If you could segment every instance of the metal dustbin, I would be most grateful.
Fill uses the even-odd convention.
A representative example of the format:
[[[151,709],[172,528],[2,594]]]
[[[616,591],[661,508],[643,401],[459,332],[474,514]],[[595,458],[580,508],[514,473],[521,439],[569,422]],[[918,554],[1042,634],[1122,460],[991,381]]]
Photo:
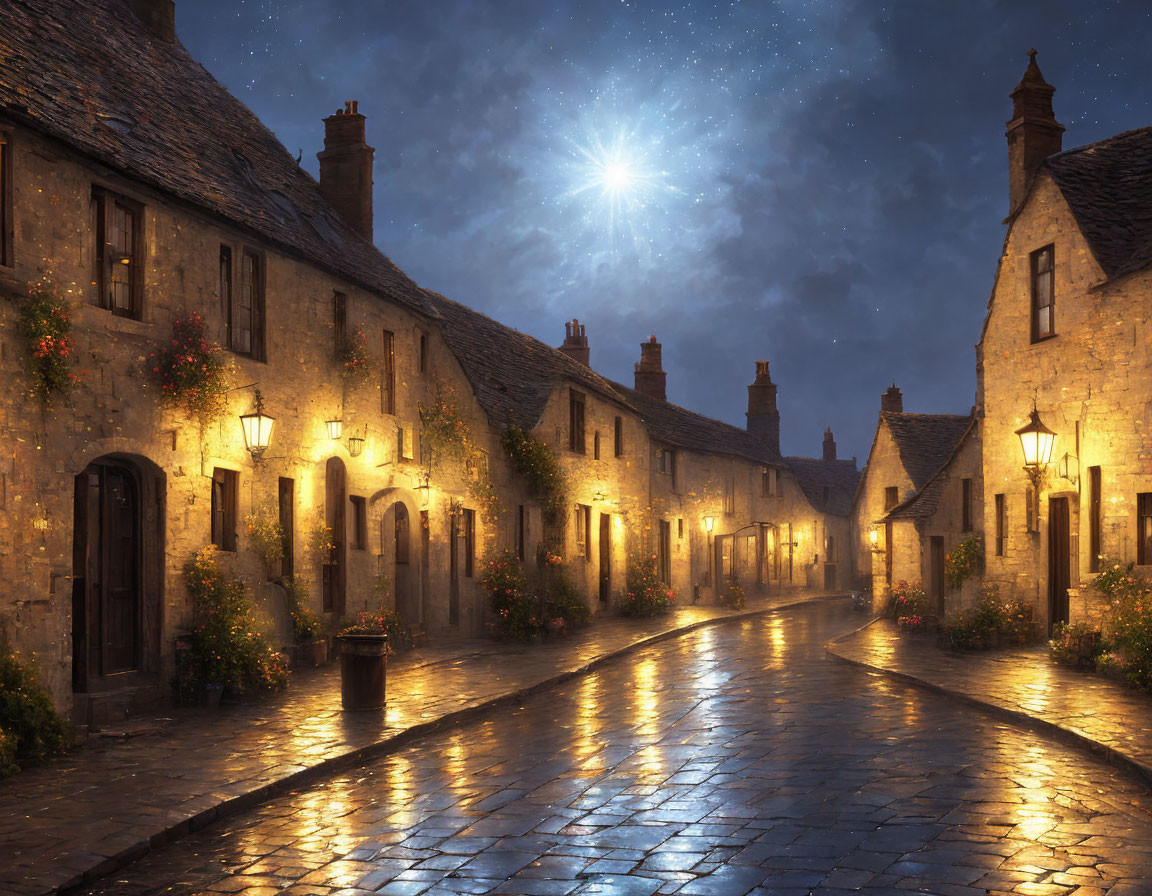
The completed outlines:
[[[385,705],[386,669],[388,649],[388,639],[386,634],[347,634],[338,636],[340,647],[342,708],[346,710],[357,711],[380,709]]]

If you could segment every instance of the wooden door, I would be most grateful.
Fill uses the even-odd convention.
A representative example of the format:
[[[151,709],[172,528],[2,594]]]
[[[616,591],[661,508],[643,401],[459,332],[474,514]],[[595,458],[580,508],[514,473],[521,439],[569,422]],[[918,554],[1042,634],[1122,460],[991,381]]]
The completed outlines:
[[[459,624],[460,585],[459,580],[459,559],[460,513],[454,512],[449,515],[450,524],[449,543],[450,588],[449,593],[449,624],[455,626]]]
[[[601,605],[608,605],[611,587],[611,542],[610,538],[611,526],[611,518],[609,514],[601,513],[599,527],[599,601]]]
[[[141,502],[139,477],[129,465],[113,462],[95,462],[76,478],[74,562],[74,650],[74,686],[81,691],[97,687],[103,677],[139,670],[142,650]]]
[[[1070,583],[1069,503],[1067,497],[1050,498],[1049,509],[1048,554],[1049,560],[1049,626],[1068,621],[1069,615],[1069,605],[1068,590]]]
[[[344,463],[338,458],[333,457],[328,460],[326,467],[325,523],[330,530],[329,536],[332,544],[327,562],[323,567],[323,610],[338,615],[344,615],[346,603],[346,480]]]
[[[931,536],[929,550],[929,574],[931,603],[937,616],[944,616],[944,595],[945,591],[944,570],[945,561],[944,540],[942,536]]]
[[[410,626],[417,626],[420,622],[418,608],[414,599],[410,568],[410,518],[406,505],[400,501],[392,505],[394,534],[395,588],[395,605],[402,622]]]

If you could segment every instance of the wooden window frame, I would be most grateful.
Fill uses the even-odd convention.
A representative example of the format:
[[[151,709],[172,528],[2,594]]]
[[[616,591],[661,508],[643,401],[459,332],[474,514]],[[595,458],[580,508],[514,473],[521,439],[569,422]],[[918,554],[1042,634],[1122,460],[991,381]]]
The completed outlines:
[[[395,344],[395,336],[393,331],[385,329],[382,332],[381,390],[381,412],[387,415],[394,416],[396,412]]]
[[[363,551],[367,549],[367,535],[368,531],[367,514],[367,502],[365,496],[349,495],[349,499],[352,509],[352,528],[351,549]]]
[[[1102,527],[1102,479],[1100,466],[1093,466],[1088,468],[1089,478],[1089,559],[1088,570],[1093,573],[1098,572],[1100,563]]]
[[[657,571],[661,582],[666,585],[671,586],[671,561],[672,545],[670,520],[659,520],[658,532]]]
[[[1031,342],[1035,343],[1050,339],[1056,335],[1054,316],[1055,268],[1054,242],[1032,252],[1029,259]],[[1041,311],[1047,308],[1047,332],[1041,332]],[[1045,271],[1040,270],[1041,261],[1047,256],[1050,267]],[[1041,284],[1041,277],[1047,274],[1047,295],[1042,295],[1045,291]]]
[[[241,248],[239,255],[241,266],[239,273],[239,290],[235,281],[230,285],[226,313],[227,346],[234,353],[261,362],[266,361],[266,314],[265,307],[266,285],[266,256],[262,251],[246,246]],[[249,343],[247,349],[239,345],[236,325],[239,313],[238,296],[246,292],[250,303],[248,307]],[[254,276],[249,277],[249,262]],[[236,277],[234,269],[231,274]]]
[[[585,428],[586,424],[586,407],[584,394],[576,390],[570,389],[569,448],[573,453],[586,454]]]
[[[1137,493],[1137,565],[1147,565],[1152,564],[1152,493]]]
[[[899,504],[899,490],[898,486],[889,486],[885,488],[884,497],[884,511],[887,512]]]
[[[1005,556],[1006,544],[1006,497],[1003,493],[994,495],[994,524],[995,556]]]
[[[213,469],[210,512],[211,516],[211,541],[219,550],[233,553],[237,552],[238,481],[239,475],[237,471],[218,467]]]
[[[620,457],[624,455],[623,421],[621,416],[614,416],[614,457]]]
[[[338,362],[342,361],[348,338],[348,308],[347,295],[340,291],[333,291],[333,329],[334,341],[333,345],[334,359]]]
[[[590,505],[577,504],[575,510],[575,537],[577,553],[586,561],[590,561],[592,556],[591,545],[591,509]]]
[[[599,460],[601,455],[601,442],[600,433],[598,430],[594,432],[593,445],[593,460]]]
[[[118,316],[141,320],[143,316],[145,243],[144,238],[144,204],[98,186],[92,190],[95,240],[94,281],[97,287],[97,305]],[[128,250],[122,253],[114,249],[110,240],[113,229],[114,214],[118,208],[132,214],[134,223]],[[111,296],[112,287],[116,280],[113,274],[114,268],[124,258],[128,258],[128,307],[118,306]]]

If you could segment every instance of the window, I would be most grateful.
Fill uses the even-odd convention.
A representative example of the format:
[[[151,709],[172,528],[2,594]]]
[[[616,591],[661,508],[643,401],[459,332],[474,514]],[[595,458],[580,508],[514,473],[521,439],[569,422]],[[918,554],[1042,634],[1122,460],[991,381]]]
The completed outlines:
[[[730,474],[725,479],[723,489],[723,513],[730,516],[735,514],[736,510],[735,488],[734,479]]]
[[[0,265],[13,266],[12,234],[13,230],[12,211],[13,207],[12,192],[12,157],[11,146],[6,134],[0,132]]]
[[[614,418],[614,457],[620,457],[624,454],[623,431],[623,424],[621,415]]]
[[[342,361],[346,342],[348,338],[347,323],[347,297],[343,292],[335,291],[333,297],[333,322],[334,344],[334,360]]]
[[[658,563],[658,572],[661,581],[666,584],[671,584],[671,531],[670,522],[666,520],[659,520]]]
[[[899,502],[899,488],[895,486],[885,487],[884,511],[888,511],[895,507]]]
[[[594,448],[593,455],[595,460],[600,460],[600,432],[595,430],[594,437]]]
[[[464,576],[470,578],[474,576],[474,565],[476,530],[476,518],[475,511],[471,509],[463,509],[463,515],[465,550],[464,555]]]
[[[230,246],[221,244],[220,249],[218,291],[220,302],[220,309],[225,321],[230,320],[230,311],[233,301],[233,275],[232,250]]]
[[[367,544],[367,508],[365,496],[349,496],[352,507],[352,548],[358,550],[366,550]]]
[[[525,557],[525,551],[527,516],[525,505],[520,504],[517,508],[514,537],[516,554],[520,561],[524,561]]]
[[[213,544],[222,551],[236,552],[237,548],[236,522],[237,516],[238,472],[215,467],[212,478],[211,507],[211,539]]]
[[[657,456],[656,460],[657,472],[669,475],[674,477],[675,471],[675,455],[673,451],[668,449],[657,449]]]
[[[1102,508],[1101,499],[1102,491],[1101,470],[1099,466],[1089,467],[1089,566],[1089,572],[1098,572],[1101,549],[1101,512]]]
[[[282,545],[283,555],[281,573],[282,577],[291,577],[294,573],[294,479],[279,477],[278,500],[279,521],[282,533]]]
[[[426,333],[421,332],[419,335],[419,351],[418,360],[420,373],[426,373],[428,362],[428,337]]]
[[[1137,561],[1138,565],[1146,565],[1152,563],[1152,493],[1142,493],[1137,496],[1138,500]]]
[[[1033,343],[1054,335],[1054,245],[1049,245],[1032,253],[1030,257],[1031,271],[1031,290],[1032,312],[1031,337]]]
[[[972,517],[972,480],[969,478],[961,478],[961,514],[962,516],[961,527],[962,532],[968,532],[972,531],[973,524]]]
[[[762,496],[767,497],[776,496],[778,493],[778,469],[771,467],[763,468],[762,475]]]
[[[392,331],[384,330],[382,340],[381,383],[381,410],[383,414],[392,415],[396,414],[395,390],[395,356],[394,335]]]
[[[397,447],[399,460],[411,460],[415,458],[414,437],[414,432],[412,428],[408,427],[398,427],[397,434]]]
[[[570,390],[570,423],[569,430],[570,450],[577,453],[585,454],[585,402],[583,394],[574,390]]]
[[[678,539],[683,539],[684,535],[684,522],[683,518],[678,518],[677,523],[677,527]]]
[[[995,556],[1004,556],[1006,545],[1006,523],[1005,494],[995,494],[994,499],[994,512]]]
[[[721,575],[725,580],[734,573],[733,557],[734,541],[732,536],[728,536],[720,538],[721,546]]]
[[[228,314],[228,347],[236,353],[248,355],[259,361],[264,361],[264,335],[263,330],[264,308],[264,283],[263,256],[254,251],[245,249],[242,254],[240,283],[238,291],[230,291],[230,306]]]
[[[94,194],[96,242],[97,246],[95,255],[98,304],[118,315],[139,319],[142,315],[143,260],[142,225],[142,205],[97,189]]]
[[[591,559],[590,527],[591,509],[589,505],[577,505],[575,513],[575,525],[577,553],[587,560]]]

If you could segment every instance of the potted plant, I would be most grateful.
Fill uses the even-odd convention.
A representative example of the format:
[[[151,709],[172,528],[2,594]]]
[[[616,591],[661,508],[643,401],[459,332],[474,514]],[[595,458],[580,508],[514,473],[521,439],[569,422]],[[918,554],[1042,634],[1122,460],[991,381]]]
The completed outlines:
[[[293,668],[325,665],[328,661],[328,643],[324,620],[305,605],[308,592],[308,583],[300,576],[282,579],[279,583],[285,590],[289,613],[293,628],[293,643],[290,649],[291,664]]]
[[[382,613],[360,613],[357,621],[343,628],[337,637],[340,647],[342,707],[346,710],[357,711],[380,709],[386,704],[386,667],[389,650],[387,621]]]

